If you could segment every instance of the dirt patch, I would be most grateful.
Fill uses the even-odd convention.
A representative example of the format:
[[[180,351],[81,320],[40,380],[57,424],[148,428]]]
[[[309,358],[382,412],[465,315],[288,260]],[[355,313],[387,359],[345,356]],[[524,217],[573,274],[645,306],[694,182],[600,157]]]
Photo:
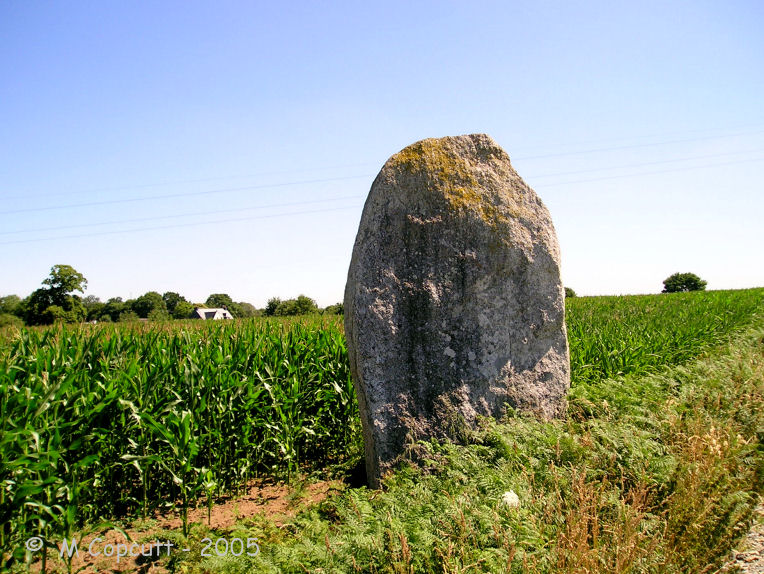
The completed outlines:
[[[339,491],[343,489],[343,483],[339,481],[321,481],[294,488],[284,484],[265,481],[258,481],[251,484],[245,495],[216,504],[212,508],[208,523],[208,509],[201,506],[189,511],[189,523],[197,523],[208,524],[212,530],[230,529],[237,521],[257,515],[272,519],[277,526],[283,524],[284,519],[294,517],[298,511],[323,501],[332,490]],[[182,529],[182,521],[179,512],[161,514],[157,521],[160,528],[171,529]]]
[[[114,529],[74,537],[77,542],[76,551],[72,545],[72,540],[66,542],[72,557],[72,571],[86,574],[119,573],[162,574],[168,572],[166,565],[172,552],[199,551],[197,547],[184,549],[185,544],[182,535],[182,519],[179,511],[157,512],[150,520],[132,522],[122,532]],[[249,518],[262,517],[280,527],[303,510],[321,502],[332,493],[344,490],[345,486],[341,481],[321,481],[290,486],[272,481],[261,480],[252,482],[243,496],[220,501],[213,505],[208,519],[208,510],[205,505],[188,510],[189,524],[204,524],[217,533],[224,533],[234,527],[237,522]],[[47,572],[56,573],[67,572],[67,565],[60,555],[63,541],[55,540],[58,551],[48,550]],[[36,573],[42,572],[42,559],[37,559],[30,570]],[[248,551],[245,540],[242,550]],[[254,542],[249,550],[255,551]],[[214,545],[209,551],[214,553]]]

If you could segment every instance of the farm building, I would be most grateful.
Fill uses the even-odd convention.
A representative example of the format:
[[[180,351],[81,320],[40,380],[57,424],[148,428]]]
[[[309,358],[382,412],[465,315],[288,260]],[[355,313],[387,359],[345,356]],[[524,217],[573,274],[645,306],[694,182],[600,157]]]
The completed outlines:
[[[200,308],[196,307],[190,318],[196,319],[213,320],[220,320],[233,319],[232,314],[225,308]]]

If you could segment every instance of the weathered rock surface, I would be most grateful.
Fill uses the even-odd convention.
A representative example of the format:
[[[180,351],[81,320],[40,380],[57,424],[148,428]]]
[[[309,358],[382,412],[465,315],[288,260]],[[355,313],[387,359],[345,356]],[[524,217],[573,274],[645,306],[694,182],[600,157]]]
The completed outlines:
[[[569,381],[569,359],[564,317],[564,294],[560,278],[558,242],[548,210],[513,169],[508,155],[488,136],[479,134],[419,141],[390,158],[374,181],[365,205],[352,256],[344,299],[346,334],[352,372],[363,422],[368,479],[374,487],[411,440],[448,437],[474,423],[478,415],[501,417],[509,406],[547,418],[563,414]]]

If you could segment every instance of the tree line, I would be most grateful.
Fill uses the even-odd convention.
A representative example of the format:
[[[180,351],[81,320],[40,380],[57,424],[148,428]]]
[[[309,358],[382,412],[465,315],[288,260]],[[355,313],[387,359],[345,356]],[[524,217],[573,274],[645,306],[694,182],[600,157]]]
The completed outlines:
[[[226,308],[234,318],[245,318],[259,316],[282,316],[312,314],[317,313],[342,314],[342,303],[320,309],[314,300],[304,295],[291,299],[282,300],[276,297],[270,299],[265,309],[259,309],[247,302],[235,302],[227,293],[213,293],[202,303],[193,303],[177,292],[164,292],[150,291],[136,298],[124,300],[120,297],[113,297],[104,302],[94,295],[83,296],[87,286],[87,279],[70,265],[53,265],[49,277],[42,281],[42,286],[23,299],[17,295],[0,296],[0,327],[14,324],[43,325],[61,322],[65,323],[135,321],[143,319],[154,321],[191,318],[196,308]]]
[[[120,297],[111,298],[104,302],[94,295],[83,296],[87,286],[87,279],[70,265],[54,265],[48,277],[42,281],[42,287],[23,299],[16,295],[0,296],[0,327],[11,325],[41,325],[57,323],[137,321],[143,319],[154,321],[191,318],[196,308],[226,308],[234,318],[245,318],[259,316],[289,316],[321,313],[326,314],[344,314],[343,304],[339,303],[320,309],[315,300],[304,295],[285,300],[275,297],[269,299],[264,309],[258,309],[248,302],[234,302],[228,294],[222,293],[211,294],[203,303],[192,303],[177,292],[161,293],[150,291],[134,299],[124,300]],[[693,273],[675,273],[663,281],[664,286],[663,293],[705,290],[707,282]],[[565,298],[576,297],[575,290],[565,286]]]

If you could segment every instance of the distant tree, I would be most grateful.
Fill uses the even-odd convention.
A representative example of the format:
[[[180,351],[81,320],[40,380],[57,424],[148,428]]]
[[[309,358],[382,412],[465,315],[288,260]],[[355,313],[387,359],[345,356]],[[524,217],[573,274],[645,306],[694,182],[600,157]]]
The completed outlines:
[[[101,302],[99,298],[93,295],[88,296],[83,298],[82,301],[87,313],[87,321],[99,320],[102,315],[106,305]]]
[[[288,300],[281,301],[275,311],[275,316],[293,316],[298,315],[298,311],[296,301],[296,299],[286,299]]]
[[[126,310],[119,314],[119,322],[134,322],[139,320],[138,314],[131,310]]]
[[[316,313],[318,312],[318,307],[316,301],[311,298],[304,295],[299,295],[296,300],[296,304],[298,312],[300,315]]]
[[[49,305],[42,314],[42,324],[49,324],[65,322],[74,322],[76,321],[71,321],[67,311],[57,305]]]
[[[236,304],[240,312],[239,316],[245,318],[258,316],[259,312],[255,306],[249,303],[245,302],[237,302]]]
[[[115,297],[107,300],[101,313],[99,320],[104,321],[108,316],[110,321],[118,322],[121,313],[127,310],[126,306],[121,297]]]
[[[22,311],[22,301],[20,297],[16,295],[8,295],[6,296],[0,297],[0,314],[9,314],[19,316]]]
[[[172,313],[172,317],[176,319],[186,319],[190,317],[193,312],[195,307],[192,303],[185,301],[181,301],[176,304],[174,309]]]
[[[264,316],[274,316],[279,306],[282,302],[280,298],[276,297],[271,297],[267,302],[266,306],[264,310]]]
[[[97,296],[93,295],[88,295],[82,299],[83,305],[88,309],[93,306],[102,302],[100,300]]]
[[[32,293],[29,297],[25,299],[23,303],[25,310],[25,314],[24,319],[28,325],[36,325],[47,324],[49,321],[43,316],[48,307],[55,305],[50,296],[49,290],[44,288],[39,288]]]
[[[62,301],[65,296],[76,291],[83,293],[87,287],[87,281],[84,276],[69,265],[54,265],[51,270],[50,276],[41,283],[47,285],[54,298],[59,298],[57,302]]]
[[[207,299],[205,303],[209,308],[225,308],[235,317],[242,317],[242,312],[238,305],[234,302],[228,294],[211,294]]]
[[[0,313],[0,329],[8,327],[16,327],[18,328],[24,325],[23,321],[18,317],[12,314],[2,312],[4,313]]]
[[[158,292],[150,291],[139,297],[132,303],[131,308],[140,318],[147,318],[151,312],[156,311],[167,312],[167,308],[164,300]]]
[[[153,322],[170,320],[171,316],[166,309],[155,308],[150,311],[147,316],[148,320]]]
[[[666,278],[663,282],[664,288],[662,292],[665,293],[684,292],[705,290],[707,282],[701,279],[696,275],[692,273],[676,273]]]
[[[188,302],[185,298],[179,294],[175,292],[165,292],[162,296],[166,306],[166,310],[173,316],[177,305],[182,302]]]
[[[218,308],[227,307],[234,303],[230,296],[227,294],[219,293],[211,294],[207,299],[205,303],[208,307],[213,308]]]
[[[285,316],[304,315],[318,312],[318,307],[315,301],[311,298],[304,295],[300,295],[295,299],[289,299],[284,301],[280,301],[275,310],[274,315],[279,316]]]
[[[570,287],[566,287],[564,288],[565,294],[565,298],[573,298],[577,296],[576,292],[571,288]]]
[[[344,306],[342,302],[340,302],[333,305],[326,307],[323,311],[324,314],[331,315],[344,315]]]
[[[87,286],[87,281],[83,275],[70,266],[66,265],[54,265],[51,269],[50,276],[41,283],[46,286],[36,290],[24,302],[26,322],[33,325],[42,324],[50,324],[57,321],[70,322],[80,322],[85,320],[87,312],[80,297],[73,294],[76,290],[83,293]]]

